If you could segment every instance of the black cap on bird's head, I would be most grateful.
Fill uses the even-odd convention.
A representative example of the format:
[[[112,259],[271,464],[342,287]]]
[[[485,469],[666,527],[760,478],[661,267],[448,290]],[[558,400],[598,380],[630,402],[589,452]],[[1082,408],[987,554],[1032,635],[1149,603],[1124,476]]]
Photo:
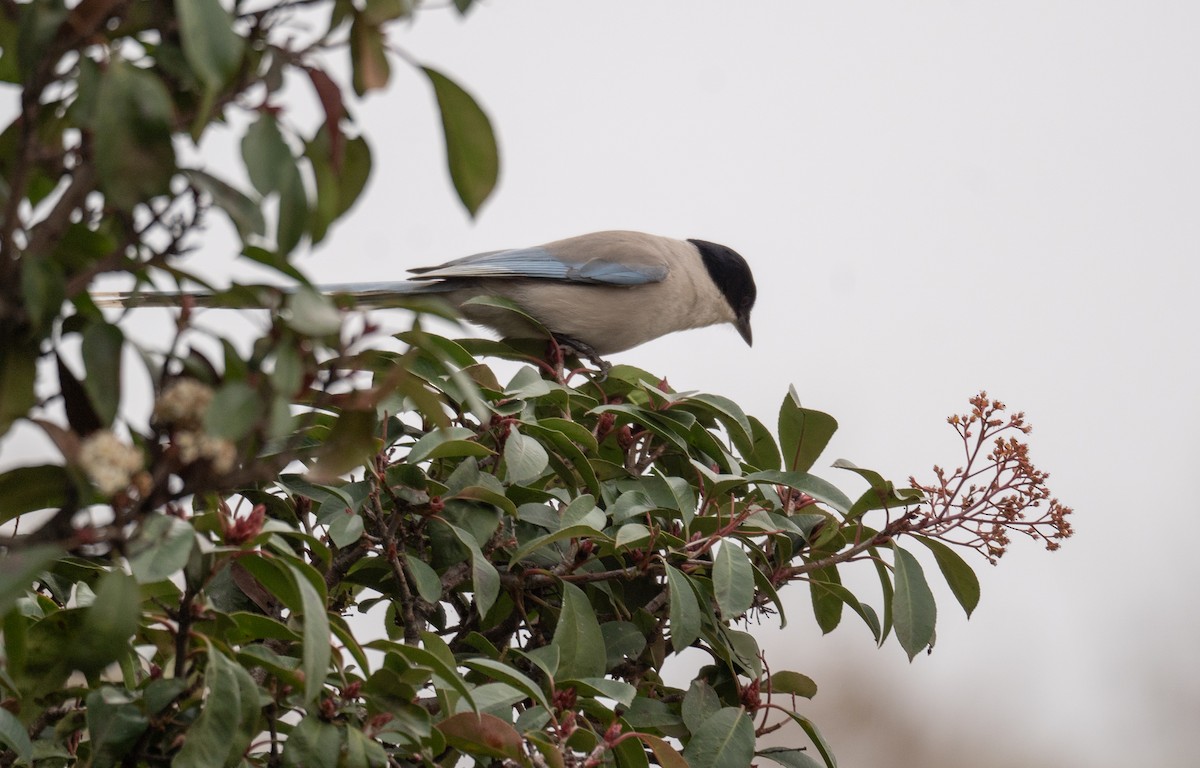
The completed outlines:
[[[754,279],[749,266],[743,257],[732,249],[722,245],[696,239],[687,240],[696,247],[710,276],[735,314],[735,327],[748,345],[752,345],[752,333],[750,323],[750,314],[756,300],[757,291]]]

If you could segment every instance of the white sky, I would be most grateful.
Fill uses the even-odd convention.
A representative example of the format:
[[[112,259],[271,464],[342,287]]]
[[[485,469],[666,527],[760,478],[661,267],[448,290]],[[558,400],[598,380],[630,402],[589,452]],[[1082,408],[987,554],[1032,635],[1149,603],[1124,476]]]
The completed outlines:
[[[1011,759],[1045,766],[1192,766],[1200,754],[1191,723],[1200,708],[1200,662],[1195,652],[1200,566],[1183,547],[1197,518],[1197,330],[1200,325],[1200,5],[1186,2],[665,2],[622,3],[489,0],[463,21],[450,11],[428,11],[392,42],[466,86],[489,111],[504,156],[501,185],[474,223],[457,206],[447,178],[432,95],[420,75],[395,61],[393,88],[353,109],[375,152],[375,173],[363,201],[305,266],[318,282],[396,279],[410,266],[602,229],[625,228],[724,242],[750,260],[760,289],[752,350],[728,326],[667,337],[615,358],[667,376],[674,387],[724,393],[770,424],[790,383],[807,406],[832,412],[843,426],[829,453],[901,478],[957,461],[957,441],[943,420],[982,387],[1029,414],[1035,463],[1051,472],[1054,493],[1076,509],[1077,535],[1057,554],[1020,540],[995,569],[978,560],[984,600],[969,623],[943,588],[936,652],[909,665],[894,639],[877,651],[855,617],[824,639],[812,623],[805,588],[794,588],[788,630],[758,633],[778,667],[804,671],[824,687],[810,709],[846,765],[911,765],[966,754],[975,766]],[[903,742],[877,718],[898,718],[916,731]],[[853,477],[828,468],[823,476],[853,490]]]

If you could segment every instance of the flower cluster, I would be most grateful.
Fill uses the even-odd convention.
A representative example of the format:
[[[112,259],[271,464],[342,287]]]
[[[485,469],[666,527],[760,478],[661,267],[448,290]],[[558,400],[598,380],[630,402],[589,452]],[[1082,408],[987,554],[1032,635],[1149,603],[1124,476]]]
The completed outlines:
[[[186,466],[202,461],[208,461],[213,471],[219,474],[230,472],[237,463],[237,448],[231,441],[207,433],[204,428],[204,418],[213,400],[214,392],[210,386],[194,379],[181,378],[175,380],[164,389],[156,401],[153,412],[154,422],[158,425],[169,429],[181,463]]]
[[[1052,497],[1046,483],[1050,474],[1036,468],[1029,457],[1029,446],[1012,433],[1028,434],[1032,430],[1022,411],[1004,418],[1005,404],[982,392],[970,400],[972,408],[968,414],[950,416],[948,420],[962,439],[966,454],[966,465],[949,472],[938,466],[934,467],[936,483],[924,484],[910,478],[912,486],[924,492],[926,504],[916,510],[910,522],[913,528],[946,541],[977,549],[993,563],[1004,554],[1011,541],[1010,534],[1019,533],[1043,542],[1048,550],[1054,550],[1073,533],[1069,518],[1073,510]]]
[[[78,456],[78,463],[98,490],[105,496],[112,496],[128,487],[135,474],[144,467],[144,457],[140,450],[124,442],[109,430],[99,430],[88,436],[81,444]]]

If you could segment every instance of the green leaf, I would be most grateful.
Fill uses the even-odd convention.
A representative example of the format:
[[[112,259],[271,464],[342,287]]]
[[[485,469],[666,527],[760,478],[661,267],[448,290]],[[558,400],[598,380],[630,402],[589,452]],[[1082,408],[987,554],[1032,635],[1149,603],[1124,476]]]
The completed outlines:
[[[106,768],[119,764],[149,725],[149,721],[127,692],[110,686],[104,686],[86,696],[86,719],[92,751],[91,767]]]
[[[129,560],[131,573],[140,584],[147,584],[163,580],[182,570],[187,563],[195,545],[195,531],[189,523],[176,517],[159,514],[152,514],[144,518],[138,537],[131,542]]]
[[[434,88],[441,114],[446,143],[447,159],[451,177],[458,195],[470,214],[474,216],[495,187],[499,172],[499,153],[489,118],[470,95],[447,77],[428,67],[422,67]]]
[[[551,646],[557,648],[559,653],[558,676],[562,678],[586,678],[601,677],[605,671],[606,653],[603,637],[595,611],[583,590],[568,582],[562,582],[562,605]]]
[[[921,565],[913,555],[893,544],[895,560],[895,593],[893,599],[893,611],[895,632],[899,641],[911,660],[932,642],[936,618],[936,607],[933,595],[925,579]]]
[[[262,111],[256,121],[250,125],[242,139],[240,146],[244,164],[252,184],[259,194],[266,196],[280,190],[285,183],[285,167],[295,165],[293,154],[280,131],[275,116],[267,111]]]
[[[744,768],[752,763],[754,752],[754,727],[750,718],[742,708],[725,707],[709,717],[693,735],[684,750],[683,756],[690,768]]]
[[[174,109],[169,92],[153,71],[136,67],[118,58],[111,61],[100,77],[97,102],[104,107],[96,110],[92,123],[95,144],[94,155],[100,186],[112,206],[128,211],[145,199],[168,193],[170,181],[176,169],[172,139]]]
[[[499,574],[495,567],[483,553],[474,537],[467,531],[457,526],[442,521],[470,552],[472,568],[472,581],[476,608],[480,618],[484,617],[491,608],[499,594],[500,586]]]
[[[784,670],[773,674],[770,678],[770,690],[775,693],[796,695],[811,699],[817,694],[817,685],[811,678],[798,672]]]
[[[187,730],[183,746],[171,764],[180,768],[215,768],[219,766],[237,765],[256,732],[259,709],[257,687],[247,671],[240,665],[209,644],[204,681],[206,692],[200,715]]]
[[[0,616],[7,614],[14,604],[32,588],[34,580],[64,553],[58,546],[43,544],[13,549],[0,558]]]
[[[331,482],[343,474],[368,462],[379,449],[381,442],[377,436],[378,418],[374,410],[344,410],[338,417],[333,428],[322,442],[316,457],[316,462],[310,471],[310,478],[322,482]]]
[[[470,755],[512,760],[517,764],[525,764],[524,740],[510,724],[493,715],[482,713],[463,712],[448,718],[436,724],[436,728],[444,735],[449,745]]]
[[[342,548],[349,547],[358,541],[364,533],[364,525],[362,517],[357,514],[343,514],[336,517],[328,529],[330,538],[337,547]]]
[[[809,573],[809,581],[814,615],[823,633],[827,634],[837,627],[841,620],[844,601],[830,589],[830,585],[841,586],[840,576],[835,565],[826,568],[815,570]]]
[[[807,494],[845,515],[851,507],[851,501],[842,491],[823,479],[805,472],[781,471],[768,470],[753,473],[745,477],[746,481],[756,483],[764,482],[786,486]]]
[[[536,683],[524,674],[507,664],[491,659],[479,657],[463,660],[462,666],[481,672],[490,678],[507,684],[515,688],[548,710],[553,709],[544,693]]]
[[[808,472],[825,448],[838,426],[836,420],[831,416],[825,413],[801,407],[798,396],[793,387],[784,399],[779,413],[778,428],[780,448],[785,468],[793,471]]]
[[[972,568],[951,548],[943,542],[923,536],[913,537],[932,551],[938,565],[952,592],[969,617],[978,604],[981,595],[979,579]]]
[[[386,42],[383,32],[378,23],[373,22],[368,14],[356,14],[350,30],[350,49],[352,68],[352,84],[357,95],[362,96],[371,90],[381,89],[386,86],[390,77],[390,65],[387,57]]]
[[[510,484],[524,484],[536,479],[544,473],[549,463],[548,455],[542,445],[533,438],[522,434],[514,428],[509,433],[504,447],[505,467],[505,481]]]
[[[712,567],[712,575],[715,597],[723,619],[732,620],[748,611],[753,603],[755,595],[753,567],[747,555],[733,539],[725,539],[719,548]]]
[[[406,563],[419,596],[428,603],[436,603],[442,598],[442,584],[435,570],[423,561],[415,557],[406,557]]]
[[[58,465],[37,465],[17,468],[0,475],[0,525],[29,512],[62,507],[66,504],[72,489],[70,476],[65,467]]]
[[[812,721],[805,717],[794,712],[786,712],[807,734],[822,757],[827,768],[837,768],[837,761],[832,751],[823,736]]]
[[[822,764],[811,757],[804,750],[784,747],[774,747],[758,751],[757,756],[765,757],[787,768],[821,768]]]
[[[330,629],[324,598],[299,568],[311,568],[306,565],[296,565],[283,561],[282,565],[290,575],[299,594],[303,619],[303,661],[302,666],[305,676],[305,702],[312,702],[323,689],[331,658]]]
[[[556,682],[559,687],[574,687],[579,695],[612,699],[622,706],[629,707],[637,695],[637,688],[625,682],[601,677],[579,678],[566,678],[560,677]]]
[[[282,764],[289,768],[303,768],[330,767],[339,765],[342,741],[341,731],[337,725],[325,721],[314,715],[309,715],[296,724],[284,745]]]
[[[183,172],[195,186],[209,195],[214,205],[224,211],[237,231],[243,242],[254,236],[266,236],[266,226],[261,206],[258,202],[226,182],[204,171],[196,169],[188,169]]]
[[[753,467],[760,470],[778,470],[781,466],[781,460],[780,451],[775,439],[768,428],[757,418],[749,416],[752,432],[752,451],[743,457]]]
[[[0,436],[7,433],[14,421],[27,415],[38,402],[34,388],[38,355],[37,345],[14,344],[7,339],[0,346]]]
[[[666,570],[669,593],[669,614],[672,646],[677,653],[688,647],[699,637],[701,629],[701,618],[700,607],[688,577],[676,568],[667,565]]]
[[[693,735],[698,734],[708,719],[722,709],[720,698],[714,689],[707,682],[698,679],[692,681],[681,705],[681,714],[684,724]]]
[[[82,336],[82,353],[86,374],[82,384],[95,411],[104,426],[111,425],[117,413],[121,388],[121,352],[124,340],[123,334],[117,326],[102,322],[89,325]]]
[[[233,441],[240,440],[253,430],[262,412],[262,405],[255,389],[243,381],[227,381],[216,390],[204,418],[204,427],[206,432],[213,436]]]
[[[663,768],[690,768],[690,763],[666,741],[659,737],[645,733],[638,733],[637,737],[651,749],[659,765]]]
[[[880,509],[896,509],[908,506],[919,501],[923,495],[920,490],[909,488],[896,489],[893,483],[887,480],[879,473],[872,470],[860,468],[849,461],[842,459],[834,462],[833,466],[853,472],[869,482],[871,487],[858,499],[846,514],[846,520],[852,520],[871,510]]]
[[[0,741],[7,745],[17,756],[19,760],[27,764],[32,764],[33,750],[32,744],[21,722],[11,713],[6,709],[0,707]]]
[[[242,61],[244,42],[234,29],[232,16],[221,4],[219,0],[175,0],[174,6],[179,19],[179,32],[185,57],[198,78],[210,95],[219,93],[238,71]]]
[[[139,587],[133,578],[119,571],[108,571],[100,578],[95,587],[95,600],[85,611],[81,637],[87,637],[87,643],[77,647],[75,661],[79,668],[86,673],[93,674],[130,651],[130,640],[137,630],[141,614],[140,606],[141,600]]]

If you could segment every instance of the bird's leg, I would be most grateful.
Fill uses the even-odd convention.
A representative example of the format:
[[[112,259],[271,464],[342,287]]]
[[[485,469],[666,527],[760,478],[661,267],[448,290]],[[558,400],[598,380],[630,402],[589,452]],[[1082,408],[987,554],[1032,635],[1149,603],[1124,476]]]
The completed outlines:
[[[598,381],[604,381],[612,367],[612,364],[601,358],[594,348],[587,344],[571,337],[559,334],[553,334],[553,338],[561,353],[564,347],[583,357],[597,367],[599,372]]]

